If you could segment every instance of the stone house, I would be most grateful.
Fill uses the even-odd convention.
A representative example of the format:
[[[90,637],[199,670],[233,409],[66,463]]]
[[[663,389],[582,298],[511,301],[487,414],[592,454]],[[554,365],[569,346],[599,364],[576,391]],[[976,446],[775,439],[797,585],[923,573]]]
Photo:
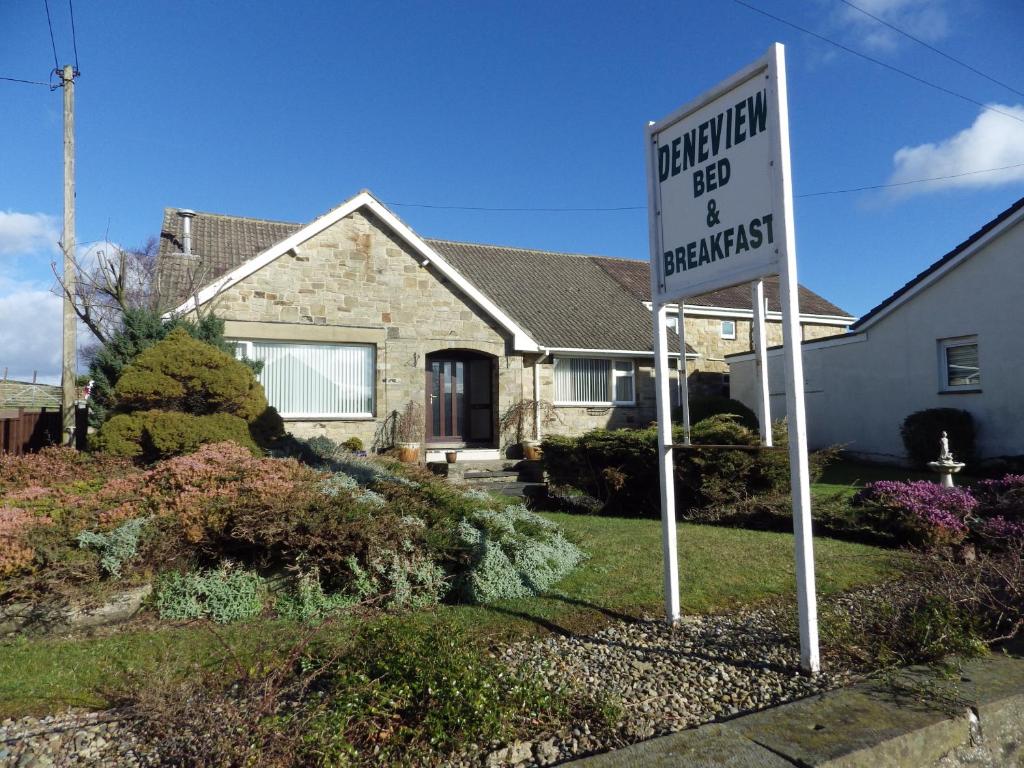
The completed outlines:
[[[930,408],[956,408],[972,413],[977,435],[977,453],[982,458],[1024,455],[1024,412],[1020,371],[1024,360],[1024,335],[1019,331],[1024,317],[1021,300],[1024,292],[1024,202],[1021,198],[868,312],[845,335],[803,343],[808,440],[811,448],[843,443],[850,453],[878,462],[907,463],[900,430],[903,420],[913,412]],[[751,353],[729,356],[734,396],[749,405],[754,402],[757,377]],[[770,406],[774,417],[785,415],[785,389],[780,348],[768,350]]]
[[[524,438],[550,432],[577,433],[595,427],[642,426],[652,421],[655,412],[651,313],[627,281],[640,279],[634,264],[646,271],[646,263],[553,252],[421,238],[368,192],[363,192],[306,225],[171,209],[164,210],[159,260],[160,290],[178,313],[212,310],[225,320],[227,337],[237,342],[240,353],[265,362],[261,378],[270,400],[297,436],[359,437],[369,448],[388,444],[388,418],[411,402],[424,405],[425,440],[431,460],[451,446],[465,450],[464,456],[492,457],[517,436],[499,433],[500,417],[519,401],[535,399],[552,402],[556,418],[523,423]],[[704,364],[701,350],[689,344],[685,355],[691,374]],[[742,338],[742,306],[727,312],[734,334]],[[674,365],[678,368],[679,338],[671,332]]]

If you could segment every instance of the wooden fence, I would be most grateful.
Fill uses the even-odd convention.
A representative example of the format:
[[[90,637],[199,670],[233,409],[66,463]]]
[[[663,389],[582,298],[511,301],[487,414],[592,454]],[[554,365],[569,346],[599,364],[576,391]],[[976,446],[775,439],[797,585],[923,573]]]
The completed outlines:
[[[19,455],[35,452],[46,446],[61,443],[61,415],[58,409],[20,409],[0,410],[0,453]],[[88,409],[78,408],[76,414],[76,447],[83,449],[86,443],[88,424]]]

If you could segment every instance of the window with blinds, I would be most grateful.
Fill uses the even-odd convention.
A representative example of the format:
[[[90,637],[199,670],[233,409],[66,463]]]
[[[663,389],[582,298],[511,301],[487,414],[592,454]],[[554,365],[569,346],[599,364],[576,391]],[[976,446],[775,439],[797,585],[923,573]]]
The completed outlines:
[[[635,403],[635,374],[633,361],[587,358],[554,358],[555,404],[568,405],[622,405]]]
[[[238,342],[239,355],[263,362],[263,368],[258,377],[264,388],[269,402],[285,418],[372,417],[374,408],[374,381],[375,347],[367,345],[259,342]]]
[[[954,390],[966,388],[975,389],[979,388],[981,384],[978,346],[976,337],[965,337],[956,339],[940,340],[940,374],[942,388],[946,390]]]

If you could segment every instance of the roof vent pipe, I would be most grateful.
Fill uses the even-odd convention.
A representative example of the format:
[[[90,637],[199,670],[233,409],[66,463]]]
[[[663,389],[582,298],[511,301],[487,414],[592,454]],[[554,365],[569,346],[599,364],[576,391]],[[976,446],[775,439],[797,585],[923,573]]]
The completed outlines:
[[[195,211],[188,209],[182,209],[177,212],[182,221],[182,253],[185,255],[192,255],[192,236],[191,221],[196,215]]]

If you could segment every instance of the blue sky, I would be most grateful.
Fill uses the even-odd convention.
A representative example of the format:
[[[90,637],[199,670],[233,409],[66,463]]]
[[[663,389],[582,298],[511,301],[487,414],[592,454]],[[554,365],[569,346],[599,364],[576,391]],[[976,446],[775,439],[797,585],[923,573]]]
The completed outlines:
[[[786,44],[800,280],[854,314],[862,314],[1024,193],[1024,168],[890,190],[810,197],[801,195],[1024,163],[1024,123],[938,92],[726,0],[705,3],[497,2],[368,4],[302,0],[288,2],[78,0],[75,7],[81,77],[77,82],[78,240],[136,245],[158,234],[164,205],[305,222],[367,187],[424,236],[641,258],[648,255],[646,212],[486,212],[407,207],[398,203],[492,207],[642,207],[646,200],[642,137],[645,121],[661,118],[779,42]],[[49,295],[62,207],[61,93],[0,80],[0,364],[14,377],[55,377],[59,370],[59,303]],[[854,0],[856,4],[1022,92],[1024,70],[1019,45],[1024,6],[1016,0]],[[749,0],[752,4],[942,86],[1024,119],[1024,96],[991,82],[894,33],[837,0]],[[44,81],[54,64],[43,0],[9,0],[0,5],[0,76]],[[50,0],[59,62],[74,60],[66,0]]]

